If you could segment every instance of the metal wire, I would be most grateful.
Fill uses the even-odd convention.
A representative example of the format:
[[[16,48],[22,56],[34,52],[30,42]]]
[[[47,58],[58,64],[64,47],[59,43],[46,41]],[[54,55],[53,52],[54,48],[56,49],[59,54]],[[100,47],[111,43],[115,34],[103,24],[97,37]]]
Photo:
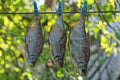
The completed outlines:
[[[0,14],[35,14],[32,12],[0,12]],[[87,11],[87,13],[120,13],[120,11]],[[39,14],[56,14],[56,12],[39,12]],[[74,11],[70,12],[63,12],[63,14],[76,13],[80,13],[82,11]]]

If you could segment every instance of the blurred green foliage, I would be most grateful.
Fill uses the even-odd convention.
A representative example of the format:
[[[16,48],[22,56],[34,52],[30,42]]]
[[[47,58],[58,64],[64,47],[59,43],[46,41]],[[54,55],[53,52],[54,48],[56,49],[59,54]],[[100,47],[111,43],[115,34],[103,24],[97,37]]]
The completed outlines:
[[[65,60],[65,64],[63,69],[58,69],[52,62],[48,62],[49,59],[51,59],[50,54],[48,43],[48,39],[50,30],[53,25],[55,24],[57,17],[55,14],[44,14],[40,15],[41,19],[40,20],[44,29],[45,36],[45,40],[46,40],[44,49],[42,54],[37,63],[36,67],[34,68],[29,67],[26,60],[25,55],[25,36],[27,28],[33,23],[34,19],[34,15],[30,14],[0,14],[0,80],[48,80],[54,80],[57,78],[61,80],[70,80],[74,79],[75,71],[74,67],[71,61],[70,53],[67,45],[66,49]],[[86,22],[86,27],[92,35],[89,36],[93,36],[96,40],[98,38],[97,34],[101,29],[102,33],[100,39],[102,48],[102,50],[103,48],[109,57],[111,53],[114,53],[114,50],[120,39],[120,35],[119,30],[115,30],[115,34],[109,31],[108,31],[107,27],[109,27],[103,17],[105,17],[108,22],[112,23],[120,21],[120,14],[118,17],[116,13],[110,13],[106,14],[102,14],[104,15],[100,18],[99,14],[90,14],[86,17],[88,18],[92,17],[93,18],[99,17],[97,22],[92,21],[88,20]],[[28,0],[1,0],[0,3],[0,12],[33,12],[33,6],[31,3],[34,1]],[[80,18],[80,14],[76,13],[77,14],[66,14],[62,16],[64,16],[65,26],[68,30],[68,35],[72,27],[74,27]],[[107,0],[107,2],[104,7],[103,5],[102,7],[102,3],[101,1],[99,5],[101,10],[116,10],[115,0]],[[72,6],[70,5],[64,6],[64,11],[73,11],[76,9],[80,9],[83,4],[83,0],[77,0],[77,3]],[[88,5],[89,5],[88,9],[90,10],[95,9],[93,10],[98,10],[97,6],[96,5],[93,0],[88,0]],[[40,6],[40,11],[50,11],[50,9],[44,5]],[[71,0],[65,0],[68,2],[63,2],[64,4],[69,2]],[[86,79],[87,78],[83,79],[86,80]]]

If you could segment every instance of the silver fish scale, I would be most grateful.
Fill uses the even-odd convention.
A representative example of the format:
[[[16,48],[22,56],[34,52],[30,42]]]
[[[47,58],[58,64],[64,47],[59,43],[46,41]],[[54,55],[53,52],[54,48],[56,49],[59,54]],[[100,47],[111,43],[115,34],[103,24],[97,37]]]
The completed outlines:
[[[55,25],[56,26],[53,26],[52,30],[51,30],[49,39],[50,43],[55,44],[59,44],[62,34],[65,33],[65,30],[62,22],[64,22],[60,20],[63,20],[58,18],[61,18],[63,16],[59,17],[58,17],[57,21]]]
[[[80,74],[83,75],[87,72],[85,71],[85,72],[81,70],[85,70],[87,69],[87,64],[89,57],[88,59],[89,55],[88,56],[89,52],[89,45],[87,36],[85,31],[84,20],[81,19],[79,23],[73,28],[70,34],[70,43],[69,41],[70,48],[70,52],[73,59],[73,62],[76,67],[77,67]]]
[[[27,34],[26,40],[26,44],[30,47],[28,47],[29,55],[33,55],[31,54],[36,53],[37,40],[37,37],[34,35],[37,35],[37,29],[33,29],[35,30],[29,30]]]
[[[63,26],[62,16],[58,16],[57,22],[56,23],[54,27],[53,25],[51,32],[50,31],[49,41],[51,44],[52,45],[58,45],[59,44],[60,45],[61,38],[62,36],[65,32],[64,25]],[[52,46],[51,45],[51,47],[52,47]]]
[[[58,16],[55,26],[53,26],[51,31],[50,34],[49,39],[49,43],[51,51],[51,55],[52,57],[58,65],[60,67],[64,66],[63,65],[63,61],[65,50],[65,48],[66,44],[65,46],[66,42],[66,32],[64,31],[66,31],[64,27],[63,22],[62,16]]]

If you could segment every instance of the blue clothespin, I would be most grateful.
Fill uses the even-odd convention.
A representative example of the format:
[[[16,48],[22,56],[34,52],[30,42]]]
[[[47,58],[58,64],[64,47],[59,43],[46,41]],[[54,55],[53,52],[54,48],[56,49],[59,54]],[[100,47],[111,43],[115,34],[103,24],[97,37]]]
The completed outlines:
[[[34,12],[35,16],[38,16],[38,11],[37,4],[34,0]]]
[[[84,5],[82,9],[82,16],[86,16],[87,12],[87,6],[88,8],[87,1],[84,1]]]
[[[58,4],[58,9],[57,14],[60,15],[62,14],[62,3],[60,1]]]

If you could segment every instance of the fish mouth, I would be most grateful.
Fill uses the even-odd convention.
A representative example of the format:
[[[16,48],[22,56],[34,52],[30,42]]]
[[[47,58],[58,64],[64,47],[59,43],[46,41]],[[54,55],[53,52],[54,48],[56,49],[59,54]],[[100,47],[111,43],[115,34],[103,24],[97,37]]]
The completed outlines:
[[[78,72],[81,76],[85,76],[87,71],[86,65],[82,63],[77,66],[78,70]]]
[[[55,62],[58,66],[60,68],[64,67],[63,66],[63,58],[60,56],[56,56],[55,58],[54,56]]]
[[[62,68],[63,66],[63,61],[61,59],[58,63],[57,61],[58,67]]]
[[[37,61],[31,61],[31,62],[30,66],[33,67],[35,66],[36,62]]]
[[[78,67],[78,72],[81,76],[85,76],[87,71],[87,68],[86,70],[85,66],[81,67]]]
[[[29,65],[32,67],[34,67],[36,63],[37,59],[38,58],[34,55],[32,55],[30,56],[28,62],[29,60]]]

